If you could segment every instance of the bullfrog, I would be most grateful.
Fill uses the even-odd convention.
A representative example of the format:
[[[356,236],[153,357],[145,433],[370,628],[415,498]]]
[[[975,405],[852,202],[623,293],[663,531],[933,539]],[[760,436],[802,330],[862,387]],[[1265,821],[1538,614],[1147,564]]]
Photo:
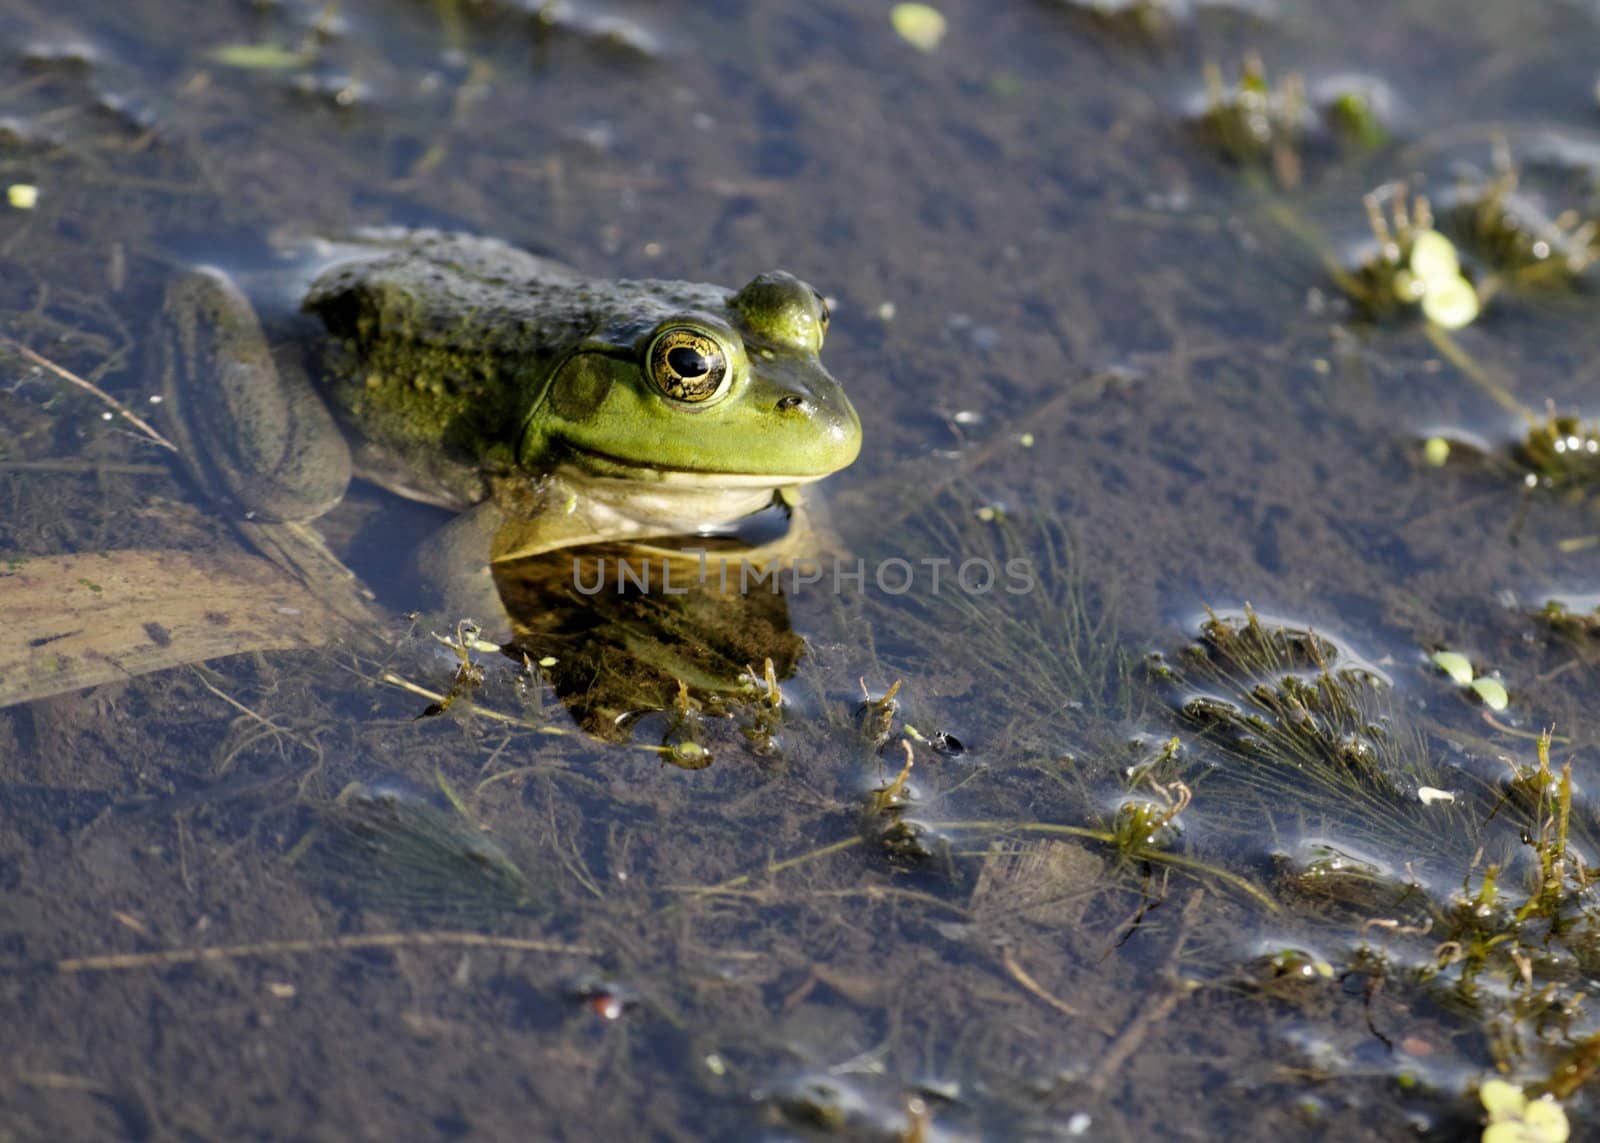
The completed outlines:
[[[593,279],[492,238],[439,231],[369,231],[342,245],[305,290],[291,336],[269,336],[247,294],[223,271],[199,267],[168,287],[162,324],[164,387],[178,442],[203,490],[247,521],[305,525],[339,504],[353,475],[408,498],[462,512],[424,552],[424,572],[451,602],[484,608],[492,594],[491,565],[583,543],[716,533],[852,462],[860,451],[860,420],[842,388],[818,360],[830,318],[822,294],[785,271],[762,273],[737,290],[681,281]]]

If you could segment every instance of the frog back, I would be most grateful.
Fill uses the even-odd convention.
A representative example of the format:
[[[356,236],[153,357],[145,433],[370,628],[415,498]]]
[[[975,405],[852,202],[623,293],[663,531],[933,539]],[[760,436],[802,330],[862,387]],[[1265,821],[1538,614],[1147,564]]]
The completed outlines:
[[[361,234],[348,252],[316,278],[301,307],[320,318],[328,334],[315,372],[320,389],[352,438],[358,472],[416,499],[456,506],[481,500],[492,475],[513,469],[518,434],[528,411],[541,401],[555,363],[596,326],[597,314],[579,275],[564,265],[487,238],[432,231],[374,231]]]

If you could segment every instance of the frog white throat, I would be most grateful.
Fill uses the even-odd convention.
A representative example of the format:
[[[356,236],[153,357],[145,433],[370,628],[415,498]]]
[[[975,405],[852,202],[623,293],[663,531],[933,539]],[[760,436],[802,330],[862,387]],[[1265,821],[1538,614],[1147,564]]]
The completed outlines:
[[[739,521],[770,506],[782,489],[813,482],[822,477],[656,471],[646,475],[599,475],[566,464],[552,474],[550,491],[558,512],[563,504],[578,505],[593,519],[600,516],[613,518],[615,533],[631,532],[630,522],[641,531],[656,534],[714,534],[728,530]]]

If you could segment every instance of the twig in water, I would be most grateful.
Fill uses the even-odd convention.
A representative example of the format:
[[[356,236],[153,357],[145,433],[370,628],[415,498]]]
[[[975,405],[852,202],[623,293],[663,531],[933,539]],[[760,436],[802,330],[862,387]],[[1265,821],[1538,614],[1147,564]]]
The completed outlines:
[[[124,404],[92,383],[51,361],[7,335],[0,334],[0,343],[30,362],[63,380],[90,393],[140,430],[151,442],[174,452],[179,451],[175,445],[158,431]]]

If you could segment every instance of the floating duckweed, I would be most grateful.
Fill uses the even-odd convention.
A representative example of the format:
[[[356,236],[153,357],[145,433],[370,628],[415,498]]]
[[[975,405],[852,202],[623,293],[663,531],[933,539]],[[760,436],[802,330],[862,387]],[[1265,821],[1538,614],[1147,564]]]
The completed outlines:
[[[1472,689],[1489,709],[1498,712],[1505,710],[1509,704],[1509,695],[1504,685],[1499,681],[1491,677],[1480,677],[1473,680],[1470,685]]]
[[[1443,671],[1459,686],[1470,686],[1474,678],[1474,673],[1470,660],[1459,652],[1439,651],[1432,656],[1432,662]]]
[[[1509,703],[1509,695],[1503,683],[1493,677],[1477,675],[1468,657],[1457,652],[1439,651],[1431,655],[1431,661],[1458,686],[1472,690],[1487,707],[1497,712],[1506,709]]]
[[[1434,467],[1442,467],[1448,462],[1451,452],[1450,442],[1444,437],[1435,436],[1429,438],[1424,442],[1423,455],[1425,462]]]
[[[1460,329],[1472,323],[1480,315],[1481,305],[1475,288],[1464,278],[1456,277],[1427,284],[1421,303],[1423,314],[1429,321],[1447,330]]]
[[[710,751],[700,744],[692,741],[679,741],[668,746],[668,756],[674,764],[684,769],[702,769],[710,765],[713,759]]]
[[[34,184],[18,183],[7,187],[6,195],[8,204],[14,209],[23,210],[31,210],[36,207],[39,197],[39,190]]]
[[[1475,320],[1481,310],[1476,289],[1462,276],[1460,262],[1455,246],[1437,230],[1425,229],[1413,234],[1407,268],[1415,281],[1424,316],[1436,325],[1452,330],[1462,328]]]
[[[900,3],[891,10],[891,22],[894,29],[901,37],[920,51],[931,52],[937,49],[947,30],[946,18],[936,9],[929,5],[920,3]]]
[[[220,46],[206,54],[211,60],[224,66],[247,70],[286,70],[296,68],[309,62],[308,54],[299,49],[291,49],[272,43],[261,44],[235,43]]]
[[[1460,261],[1454,245],[1438,231],[1429,229],[1418,232],[1412,240],[1408,266],[1412,273],[1425,283],[1441,279],[1460,276]]]
[[[1314,952],[1302,948],[1286,947],[1269,954],[1265,959],[1266,967],[1276,976],[1307,981],[1334,979],[1335,974],[1333,966],[1325,959]]]
[[[1559,1103],[1547,1098],[1530,1100],[1521,1088],[1507,1081],[1496,1078],[1487,1080],[1480,1087],[1479,1098],[1490,1120],[1481,1137],[1484,1143],[1565,1143],[1571,1133],[1565,1112]]]

